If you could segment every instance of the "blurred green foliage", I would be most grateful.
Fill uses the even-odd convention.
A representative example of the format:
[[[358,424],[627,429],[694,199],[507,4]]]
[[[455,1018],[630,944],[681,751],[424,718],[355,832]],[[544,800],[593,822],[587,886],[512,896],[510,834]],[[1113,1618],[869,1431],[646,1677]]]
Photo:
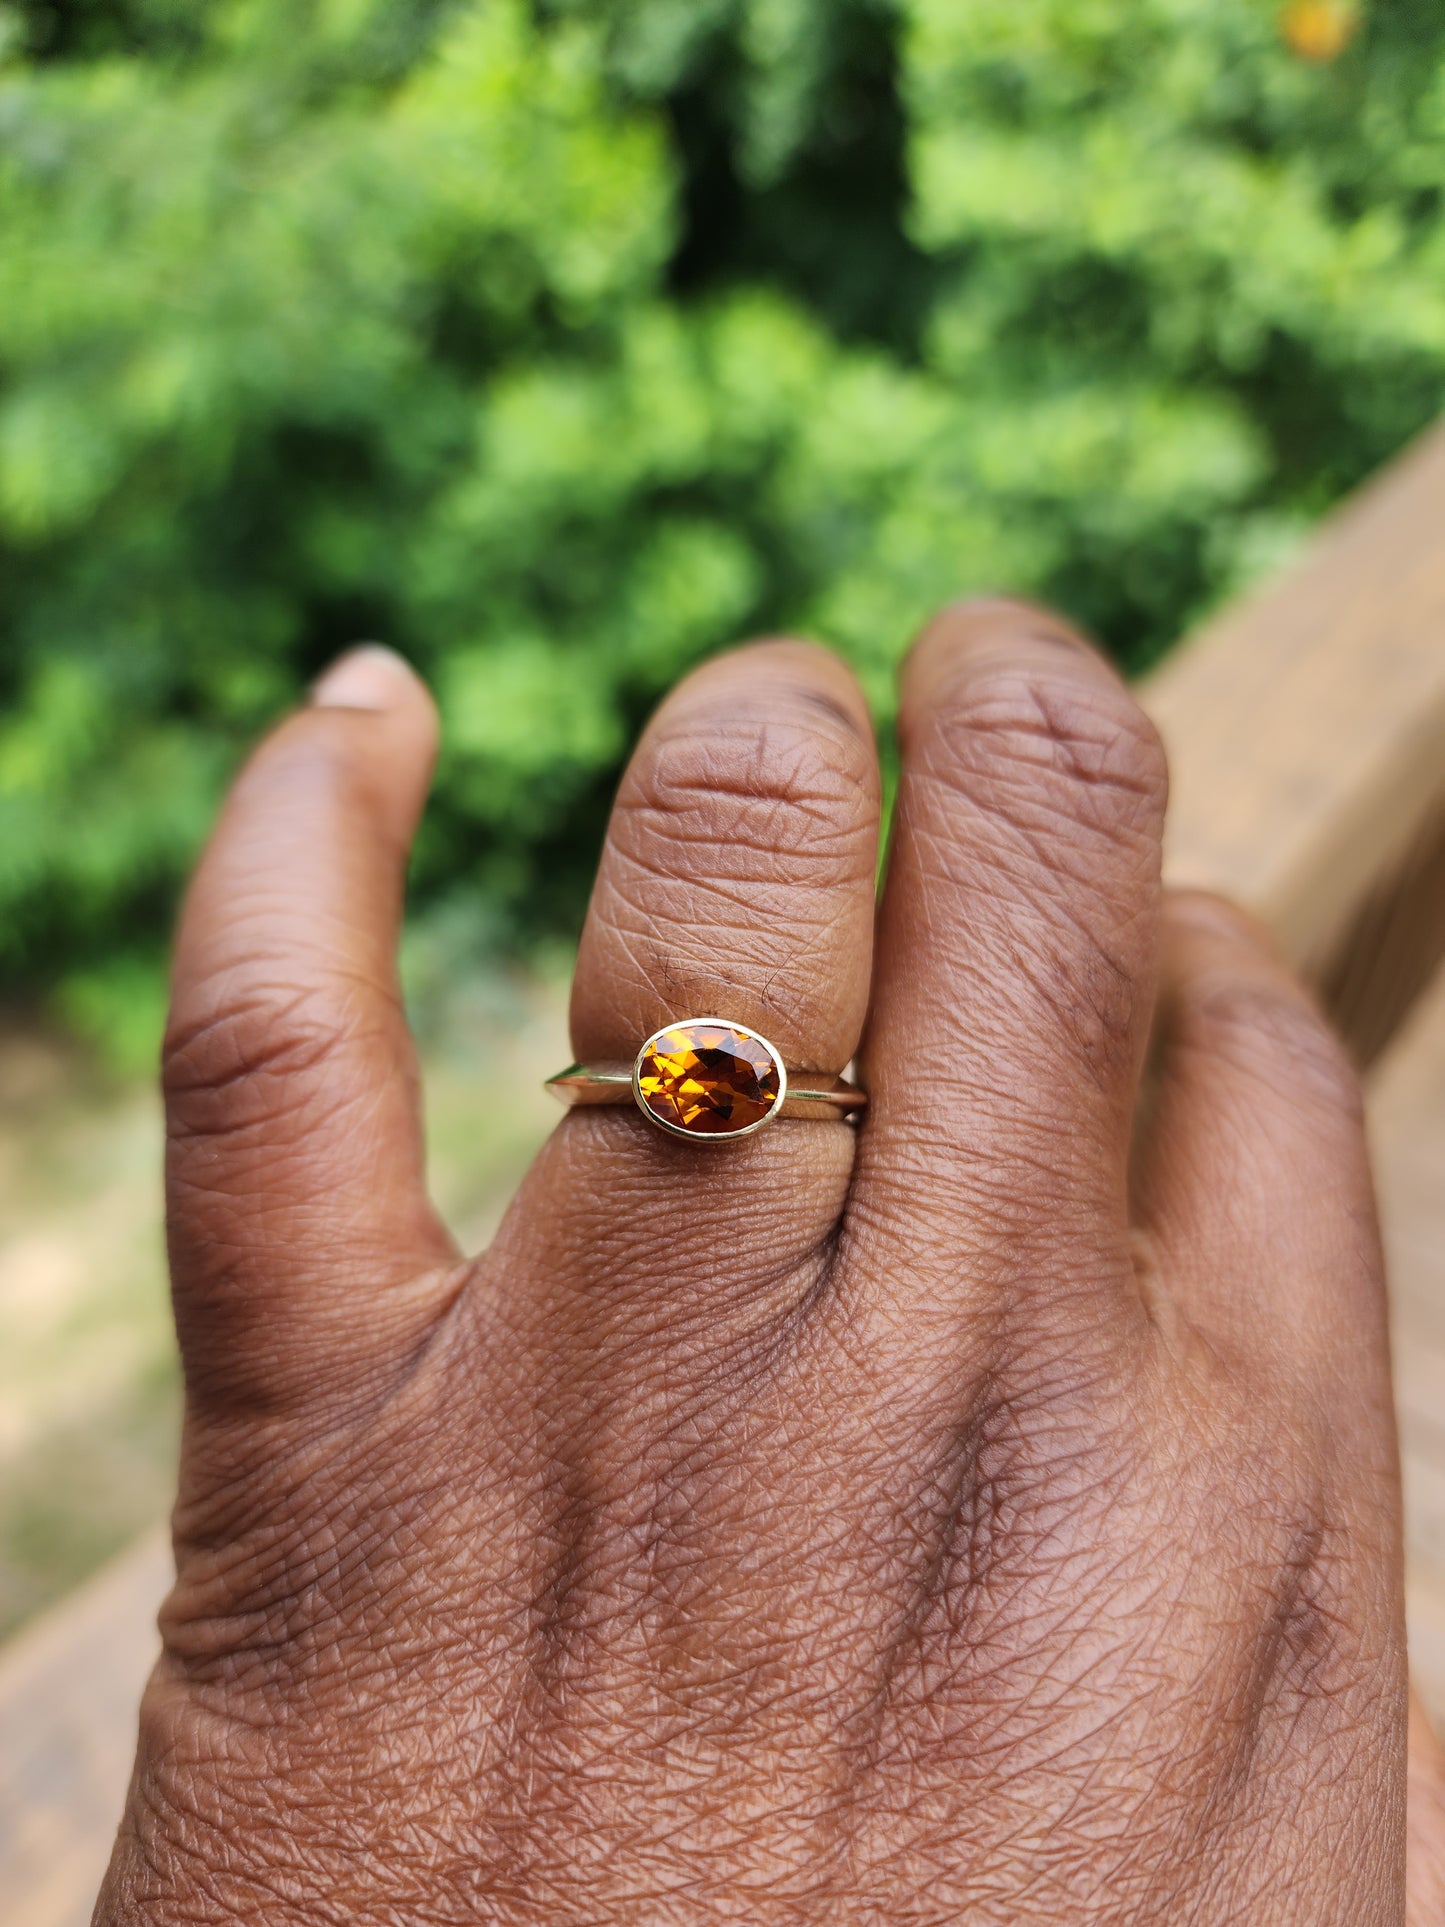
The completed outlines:
[[[1445,391],[1445,13],[1436,0],[1372,0],[1337,58],[1312,62],[1290,45],[1274,0],[212,0],[32,0],[0,8],[0,979],[55,987],[77,1023],[106,1035],[139,1008],[179,879],[243,743],[348,641],[379,636],[407,652],[439,690],[448,741],[416,868],[423,903],[481,902],[503,941],[575,920],[620,756],[647,705],[690,661],[746,631],[785,626],[817,632],[847,651],[886,717],[892,662],[928,608],[963,589],[1006,587],[1062,601],[1138,666],[1197,611],[1279,555],[1318,511],[1440,409]]]

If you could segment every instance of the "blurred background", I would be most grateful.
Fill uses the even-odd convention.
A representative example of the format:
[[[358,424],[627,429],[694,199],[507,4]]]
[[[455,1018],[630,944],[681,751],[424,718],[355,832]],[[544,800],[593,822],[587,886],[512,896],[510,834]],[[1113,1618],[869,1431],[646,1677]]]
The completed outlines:
[[[160,1255],[153,1065],[176,892],[240,754],[340,648],[373,637],[404,651],[439,694],[446,745],[416,857],[405,977],[426,1053],[439,1192],[464,1234],[481,1236],[548,1118],[534,1069],[562,1055],[565,970],[620,758],[657,694],[695,659],[747,633],[788,627],[825,637],[856,663],[886,731],[895,662],[920,618],[963,589],[1020,590],[1067,606],[1132,670],[1149,666],[1191,622],[1285,559],[1325,509],[1445,408],[1445,12],[1437,0],[579,0],[575,0],[14,0],[0,6],[0,1636],[15,1632],[166,1508],[177,1405]],[[488,1080],[509,1093],[510,1122],[480,1129]]]

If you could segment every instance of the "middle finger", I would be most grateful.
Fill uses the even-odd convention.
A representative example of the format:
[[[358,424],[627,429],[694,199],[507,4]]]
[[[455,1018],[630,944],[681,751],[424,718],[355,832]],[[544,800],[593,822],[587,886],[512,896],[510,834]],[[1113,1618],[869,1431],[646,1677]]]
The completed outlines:
[[[897,1324],[907,1346],[958,1364],[950,1332],[987,1347],[1001,1329],[1065,1331],[1078,1358],[1123,1309],[1138,1310],[1128,1243],[1127,1168],[1132,1115],[1155,992],[1165,765],[1154,731],[1106,663],[1056,618],[1022,604],[992,601],[946,610],[917,644],[905,673],[900,727],[903,773],[880,925],[873,1012],[863,1054],[871,1095],[849,1210],[849,1248],[878,1286],[880,1316]]]

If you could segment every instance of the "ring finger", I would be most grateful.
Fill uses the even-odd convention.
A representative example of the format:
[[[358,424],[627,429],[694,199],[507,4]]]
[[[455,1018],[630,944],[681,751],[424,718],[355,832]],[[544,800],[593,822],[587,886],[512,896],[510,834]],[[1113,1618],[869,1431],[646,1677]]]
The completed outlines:
[[[753,1028],[774,1045],[790,1070],[837,1073],[855,1052],[868,1003],[879,811],[878,767],[867,710],[853,677],[832,654],[813,645],[770,640],[709,662],[674,690],[645,732],[617,796],[581,943],[572,1002],[573,1047],[582,1062],[631,1061],[643,1041],[664,1024],[704,1015]],[[543,1316],[596,1332],[598,1320],[642,1319],[653,1332],[680,1336],[700,1313],[715,1332],[728,1303],[753,1303],[768,1278],[790,1277],[834,1229],[851,1174],[854,1133],[839,1121],[781,1118],[745,1141],[721,1146],[679,1141],[654,1128],[631,1105],[574,1111],[539,1160],[502,1235],[546,1243],[554,1300]]]

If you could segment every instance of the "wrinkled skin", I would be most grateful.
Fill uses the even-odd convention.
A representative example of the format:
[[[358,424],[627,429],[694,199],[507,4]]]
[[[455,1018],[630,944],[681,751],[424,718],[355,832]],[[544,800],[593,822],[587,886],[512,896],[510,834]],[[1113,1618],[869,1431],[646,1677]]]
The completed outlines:
[[[393,974],[403,869],[435,746],[425,692],[380,651],[347,657],[242,774],[192,889],[180,934],[166,1063],[171,1259],[189,1397],[164,1654],[144,1701],[136,1778],[97,1918],[102,1923],[1349,1923],[1400,1923],[1406,1908],[1406,1699],[1399,1504],[1380,1255],[1354,1076],[1261,932],[1218,902],[1160,892],[1166,775],[1159,742],[1111,670],[1052,617],[1011,603],[948,610],[915,648],[905,675],[896,830],[875,934],[878,766],[861,696],[838,661],[812,646],[766,642],[709,664],[664,703],[638,749],[615,809],[580,954],[571,1019],[579,1057],[626,1057],[663,1020],[714,1011],[763,1030],[793,1065],[835,1071],[857,1054],[872,1100],[865,1125],[784,1120],[732,1147],[672,1141],[629,1108],[568,1114],[542,1152],[488,1253],[464,1259],[425,1199],[414,1068]],[[1418,1922],[1433,1920],[1441,1779],[1422,1727],[1412,1867]]]

